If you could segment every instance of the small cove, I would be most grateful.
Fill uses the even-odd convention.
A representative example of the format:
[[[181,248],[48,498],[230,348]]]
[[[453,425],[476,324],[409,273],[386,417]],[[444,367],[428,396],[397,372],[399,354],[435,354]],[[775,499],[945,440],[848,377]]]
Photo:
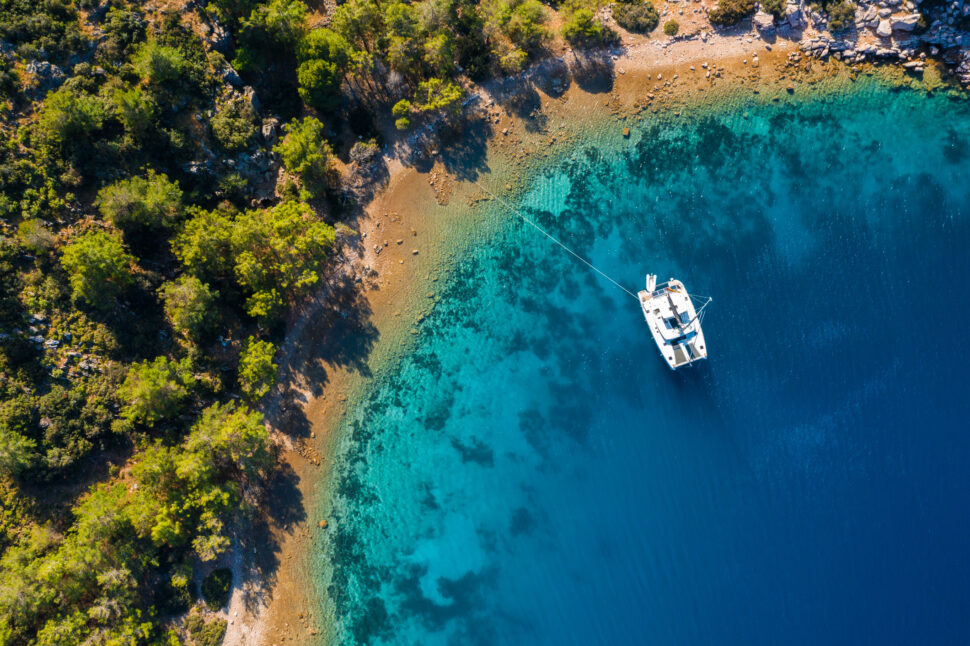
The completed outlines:
[[[962,101],[889,88],[869,79],[848,91],[763,104],[706,106],[675,117],[644,118],[625,141],[608,120],[529,177],[515,203],[531,217],[634,289],[647,271],[682,277],[690,289],[716,298],[705,324],[712,360],[692,371],[670,373],[656,354],[635,304],[494,203],[475,208],[495,232],[475,241],[442,275],[436,308],[421,322],[407,351],[363,389],[341,428],[330,484],[330,532],[314,546],[315,574],[340,643],[434,644],[469,643],[898,643],[959,641],[969,635],[966,544],[970,443],[964,434],[970,346],[962,329],[970,264],[965,250],[970,240],[970,111]]]

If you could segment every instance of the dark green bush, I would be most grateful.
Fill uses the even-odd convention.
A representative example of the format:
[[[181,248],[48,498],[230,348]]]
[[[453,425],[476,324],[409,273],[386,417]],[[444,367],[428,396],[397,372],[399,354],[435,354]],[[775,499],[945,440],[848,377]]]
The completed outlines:
[[[772,15],[777,19],[782,19],[785,15],[785,0],[759,0],[759,4],[762,10]]]
[[[834,32],[842,31],[849,28],[854,25],[855,15],[855,5],[846,0],[842,0],[838,2],[829,4],[826,8],[829,17],[828,24],[830,30]]]
[[[679,23],[675,20],[672,19],[665,22],[663,29],[664,33],[669,36],[675,36],[679,31]]]
[[[636,33],[648,33],[654,30],[659,23],[659,14],[650,0],[623,0],[616,3],[613,10],[613,16],[619,26],[628,31]]]
[[[708,17],[712,25],[724,27],[737,24],[755,12],[755,5],[754,0],[719,0],[717,7],[709,12]]]
[[[212,133],[218,143],[228,152],[237,152],[246,148],[249,144],[256,130],[255,126],[257,115],[249,101],[242,97],[238,97],[220,105],[211,122]]]
[[[564,39],[575,47],[593,47],[602,45],[616,40],[616,34],[600,21],[596,19],[592,10],[585,8],[581,8],[574,11],[567,17],[561,29],[561,33]]]
[[[226,568],[219,568],[211,572],[203,581],[201,587],[203,598],[211,609],[218,609],[227,605],[231,591],[232,581],[232,573],[230,569]]]

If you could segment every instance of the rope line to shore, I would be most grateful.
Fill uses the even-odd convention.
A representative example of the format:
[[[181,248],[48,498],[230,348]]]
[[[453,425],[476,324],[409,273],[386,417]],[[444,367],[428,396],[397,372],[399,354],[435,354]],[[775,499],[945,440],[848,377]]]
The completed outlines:
[[[599,274],[621,290],[635,299],[639,301],[639,297],[633,292],[626,288],[604,272],[549,233],[540,226],[517,210],[505,199],[493,193],[476,180],[475,183],[479,188],[492,197],[503,204],[508,210],[551,240],[577,259]]]

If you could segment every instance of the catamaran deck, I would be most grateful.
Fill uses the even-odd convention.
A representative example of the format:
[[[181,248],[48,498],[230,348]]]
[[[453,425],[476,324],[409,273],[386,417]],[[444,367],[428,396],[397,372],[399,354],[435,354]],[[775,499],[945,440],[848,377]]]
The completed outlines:
[[[638,295],[645,317],[659,349],[670,367],[676,369],[707,357],[706,346],[698,314],[686,289],[680,281],[672,279],[666,283],[652,290],[642,290]],[[654,286],[648,277],[648,288]]]

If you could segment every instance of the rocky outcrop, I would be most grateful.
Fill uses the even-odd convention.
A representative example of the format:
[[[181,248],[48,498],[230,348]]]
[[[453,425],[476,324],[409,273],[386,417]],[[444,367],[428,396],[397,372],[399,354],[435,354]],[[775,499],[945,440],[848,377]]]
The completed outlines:
[[[753,25],[759,32],[766,33],[773,33],[775,30],[775,21],[774,16],[766,12],[760,10],[753,16]]]
[[[891,21],[891,26],[893,30],[912,32],[916,27],[920,18],[920,14],[916,13],[915,13],[893,17]]]

